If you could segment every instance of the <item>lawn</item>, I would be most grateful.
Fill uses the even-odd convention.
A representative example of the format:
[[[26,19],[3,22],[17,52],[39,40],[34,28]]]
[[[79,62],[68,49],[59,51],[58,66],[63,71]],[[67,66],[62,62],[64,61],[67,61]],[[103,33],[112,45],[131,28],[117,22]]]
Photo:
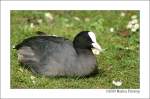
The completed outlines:
[[[122,89],[130,88],[135,89],[140,88],[140,69],[139,46],[140,42],[139,40],[140,32],[138,26],[140,21],[139,16],[140,12],[138,11],[107,11],[48,11],[19,11],[12,10],[10,14],[11,16],[11,25],[10,23],[11,29],[11,43],[10,41],[11,47],[11,62],[10,66],[11,70],[10,76],[11,81],[10,84],[11,88],[15,89],[22,88],[47,88],[51,89],[58,88],[71,88],[88,89],[94,88],[99,89],[103,89],[124,88]],[[53,35],[62,36],[71,40],[73,40],[74,36],[78,33],[83,30],[87,30],[92,31],[96,34],[97,40],[98,42],[104,50],[100,55],[96,56],[97,58],[98,73],[94,75],[87,77],[46,77],[42,75],[33,75],[31,71],[22,67],[17,60],[17,54],[15,49],[13,49],[13,46],[19,43],[26,38],[36,35],[35,31],[42,31],[48,33],[49,35]]]

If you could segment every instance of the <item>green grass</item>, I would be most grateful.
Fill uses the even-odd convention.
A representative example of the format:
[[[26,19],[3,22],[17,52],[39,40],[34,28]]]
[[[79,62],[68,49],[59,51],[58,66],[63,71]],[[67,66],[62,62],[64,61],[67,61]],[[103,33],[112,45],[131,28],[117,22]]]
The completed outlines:
[[[131,19],[131,16],[137,15],[139,21],[139,11],[11,11],[11,83],[11,88],[47,88],[51,89],[56,88],[96,88],[100,89],[117,88],[124,88],[122,89],[131,88],[140,88],[140,77],[139,79],[140,74],[139,69],[140,69],[139,50],[139,31],[133,32],[126,29],[126,26]],[[13,45],[20,43],[24,39],[34,35],[36,31],[41,31],[49,33],[49,35],[53,35],[62,36],[73,40],[74,36],[78,33],[84,30],[88,30],[92,31],[96,33],[97,40],[104,50],[97,58],[98,73],[92,76],[79,78],[80,77],[46,77],[42,75],[34,75],[28,70],[24,68],[18,63],[17,58],[16,50],[12,49]],[[111,82],[114,80],[120,80],[123,82],[121,86],[116,86]],[[44,14],[48,12],[54,17],[51,20],[45,17]],[[36,24],[34,28],[31,28],[30,25],[32,22]],[[37,20],[42,19],[42,23],[37,24]],[[120,16],[121,12],[125,12],[125,16]],[[110,28],[114,28],[114,32],[110,32]],[[31,79],[31,76],[35,76],[35,78]]]

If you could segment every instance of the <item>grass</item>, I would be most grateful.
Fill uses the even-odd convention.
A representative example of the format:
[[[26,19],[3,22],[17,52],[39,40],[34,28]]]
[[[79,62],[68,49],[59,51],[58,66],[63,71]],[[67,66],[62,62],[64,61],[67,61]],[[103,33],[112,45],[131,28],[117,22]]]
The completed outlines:
[[[11,11],[11,70],[11,88],[47,88],[51,89],[56,88],[80,88],[78,89],[85,88],[83,89],[92,88],[103,89],[124,88],[122,89],[130,88],[135,89],[140,88],[140,77],[139,79],[140,74],[139,69],[140,69],[139,50],[139,31],[133,32],[125,27],[131,19],[131,16],[136,15],[139,21],[139,11]],[[42,75],[34,75],[28,70],[24,68],[18,63],[17,58],[16,50],[12,49],[13,45],[20,43],[24,39],[36,35],[35,32],[37,31],[41,31],[49,33],[49,35],[53,35],[62,36],[73,40],[74,36],[78,33],[84,30],[88,30],[92,31],[96,33],[97,40],[104,50],[97,58],[98,73],[92,76],[79,78],[80,77],[46,77]],[[112,83],[113,80],[122,80],[122,86],[117,86]],[[50,15],[45,16],[45,13],[50,13]],[[126,14],[121,16],[121,13]],[[112,28],[115,30],[110,30]]]

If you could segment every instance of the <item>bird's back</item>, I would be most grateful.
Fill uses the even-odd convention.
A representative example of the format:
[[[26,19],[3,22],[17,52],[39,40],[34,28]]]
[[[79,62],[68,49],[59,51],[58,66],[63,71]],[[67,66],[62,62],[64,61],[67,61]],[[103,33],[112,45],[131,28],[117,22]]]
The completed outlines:
[[[22,63],[29,66],[33,72],[36,72],[47,75],[58,75],[58,73],[60,73],[59,75],[64,75],[65,69],[68,67],[66,66],[71,66],[72,63],[71,62],[75,61],[76,57],[76,53],[73,47],[72,42],[66,39],[61,37],[47,36],[36,36],[26,39],[21,43],[16,46],[16,48],[18,51],[18,58],[20,61]],[[67,61],[67,65],[66,63]]]

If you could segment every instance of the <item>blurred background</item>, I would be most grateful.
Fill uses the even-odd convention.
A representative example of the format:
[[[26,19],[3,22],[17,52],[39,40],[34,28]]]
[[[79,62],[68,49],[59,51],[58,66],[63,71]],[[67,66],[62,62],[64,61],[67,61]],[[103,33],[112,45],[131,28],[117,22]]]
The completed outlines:
[[[110,11],[108,10],[103,11],[97,10],[84,10],[64,11],[60,10],[54,11],[55,10],[50,11],[22,10],[11,10],[11,25],[10,23],[11,29],[11,88],[71,88],[94,88],[103,89],[124,88],[122,89],[128,88],[135,89],[140,88],[140,77],[139,79],[140,73],[140,65],[139,48],[140,40],[139,42],[140,30],[140,12],[135,10],[134,11],[130,10],[127,11],[123,10]],[[98,42],[104,50],[100,55],[96,56],[97,58],[98,74],[87,77],[47,77],[40,75],[34,75],[28,70],[24,68],[18,63],[17,58],[16,50],[12,48],[26,38],[36,35],[36,31],[40,31],[45,32],[49,35],[53,35],[60,36],[67,38],[73,41],[76,34],[83,30],[93,31],[96,35]]]

